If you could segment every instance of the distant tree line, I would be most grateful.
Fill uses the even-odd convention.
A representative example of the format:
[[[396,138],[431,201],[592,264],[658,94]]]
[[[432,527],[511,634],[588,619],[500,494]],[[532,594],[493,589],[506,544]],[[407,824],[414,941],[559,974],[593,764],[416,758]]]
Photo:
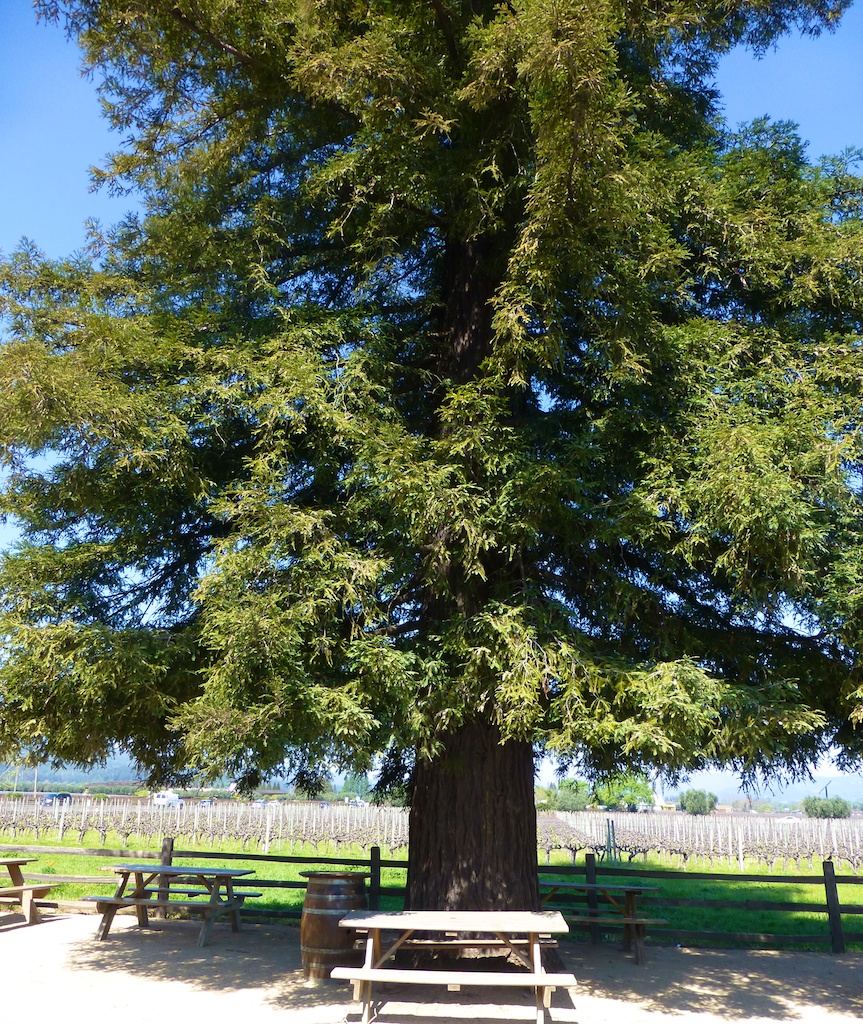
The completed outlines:
[[[536,796],[536,805],[538,810],[578,811],[596,807],[634,811],[640,806],[654,807],[654,793],[648,777],[640,773],[622,773],[597,782],[592,786],[586,781],[567,778],[547,787],[539,787]]]
[[[715,794],[702,790],[687,790],[680,794],[677,808],[693,815],[705,815],[713,812],[718,802],[718,798]]]
[[[803,809],[806,816],[812,818],[846,818],[850,816],[852,804],[840,797],[822,797],[813,796],[803,799]]]

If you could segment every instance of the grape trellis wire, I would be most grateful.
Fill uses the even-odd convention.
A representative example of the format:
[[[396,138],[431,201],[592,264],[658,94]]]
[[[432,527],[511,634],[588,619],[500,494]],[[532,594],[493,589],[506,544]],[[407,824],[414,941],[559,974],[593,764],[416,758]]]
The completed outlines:
[[[312,848],[320,853],[377,846],[396,856],[408,846],[408,812],[401,808],[306,802],[269,801],[261,806],[226,800],[205,804],[190,801],[181,806],[155,808],[148,801],[120,798],[99,800],[81,799],[44,807],[27,797],[0,797],[0,843],[8,844],[21,837],[35,837],[37,842],[93,841],[96,833],[103,847],[120,841],[123,846],[155,847],[166,835],[191,848],[207,846],[217,849],[240,846],[242,850],[289,855]],[[605,860],[615,856],[626,863],[650,857],[675,868],[706,867],[745,871],[758,864],[769,871],[812,870],[825,859],[832,859],[838,869],[859,871],[863,862],[863,818],[813,819],[741,814],[694,816],[677,813],[584,812],[540,812],[537,821],[539,855],[549,864],[557,851],[564,851],[574,863],[579,854],[592,853]]]

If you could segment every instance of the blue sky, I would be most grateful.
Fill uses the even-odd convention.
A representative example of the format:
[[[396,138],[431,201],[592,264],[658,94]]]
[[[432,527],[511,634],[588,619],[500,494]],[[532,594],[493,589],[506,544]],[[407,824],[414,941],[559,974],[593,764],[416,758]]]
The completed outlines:
[[[101,163],[105,153],[119,141],[102,120],[94,83],[80,77],[78,52],[58,26],[37,24],[29,0],[1,0],[0,11],[0,251],[8,253],[25,234],[52,256],[64,256],[83,244],[85,219],[94,216],[108,223],[120,218],[129,201],[89,192],[88,166]],[[726,115],[733,124],[762,115],[797,121],[813,157],[863,143],[863,81],[860,74],[860,54],[863,47],[863,5],[856,3],[846,15],[837,32],[814,39],[786,38],[777,49],[756,62],[745,50],[731,54],[723,61],[719,82],[726,101]]]
[[[131,202],[89,191],[88,167],[98,165],[119,140],[102,120],[95,84],[80,76],[78,51],[58,27],[37,24],[29,0],[0,0],[0,252],[8,254],[26,234],[51,257],[65,256],[81,246],[85,238],[84,221],[93,216],[108,224],[120,218]],[[863,3],[853,5],[836,32],[814,39],[789,37],[758,62],[743,50],[726,56],[718,75],[727,119],[734,124],[764,115],[797,123],[813,157],[863,145],[863,81],[860,58],[863,47]],[[0,547],[11,539],[12,531],[0,523]],[[695,784],[710,785],[711,780],[694,778]]]
[[[37,23],[29,0],[1,0],[0,5],[0,252],[9,253],[24,234],[34,240],[51,256],[65,256],[80,246],[84,239],[83,221],[94,215],[107,223],[120,219],[128,202],[89,192],[89,167],[100,162],[119,137],[111,133],[100,115],[100,106],[94,84],[79,75],[79,50],[67,41],[61,28]]]

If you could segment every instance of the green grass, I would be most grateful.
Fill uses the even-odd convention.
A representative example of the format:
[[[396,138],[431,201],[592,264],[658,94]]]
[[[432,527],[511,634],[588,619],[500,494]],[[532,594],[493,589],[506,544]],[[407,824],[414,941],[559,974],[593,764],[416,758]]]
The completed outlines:
[[[663,904],[663,898],[722,899],[825,904],[824,886],[820,884],[753,882],[742,877],[739,881],[675,878],[644,879],[624,875],[604,878],[615,883],[624,881],[657,887],[660,892],[651,895],[651,902],[641,904],[647,914],[667,919],[671,928],[686,930],[787,935],[821,935],[828,936],[826,905],[823,912],[674,907]],[[27,874],[97,876],[106,878],[102,885],[58,883],[51,893],[53,899],[74,900],[86,894],[111,893],[115,882],[112,873],[100,870],[116,862],[130,862],[132,850],[147,849],[147,845],[133,836],[130,853],[108,858],[61,853],[25,854],[37,858],[24,869]],[[257,873],[247,879],[247,887],[255,890],[255,878],[304,883],[300,871],[334,868],[326,863],[326,857],[363,859],[368,852],[357,846],[284,846],[270,849],[272,854],[322,858],[318,864],[265,863],[230,859],[207,861],[214,866],[249,867]],[[258,909],[301,910],[304,894],[303,888],[262,888],[263,896],[249,904]],[[77,833],[67,836],[62,843],[49,838],[43,845],[101,848],[99,833],[87,833],[82,844]],[[203,843],[196,848],[235,854],[262,852],[257,848],[244,850],[241,841],[226,841],[213,848]],[[839,885],[840,902],[863,905],[863,886]],[[405,870],[385,867],[382,872],[382,887],[399,887],[405,884]],[[863,916],[845,915],[842,926],[849,932],[863,931]],[[382,909],[400,910],[402,902],[401,894],[383,894]],[[16,841],[23,846],[39,846],[32,835],[19,834],[15,839],[0,837],[7,846]],[[639,858],[638,868],[669,871],[667,864]],[[108,833],[104,847],[122,850],[121,837]],[[552,866],[572,863],[568,854],[562,852],[551,855]],[[395,854],[382,850],[384,860],[406,860],[405,850]],[[764,874],[763,866],[749,865],[750,872]],[[726,865],[717,864],[716,873],[728,873]],[[548,883],[554,875],[542,873],[542,882]],[[703,866],[690,865],[690,871],[704,872]],[[154,851],[160,848],[156,840],[148,847]],[[800,873],[818,875],[818,871],[805,869]],[[654,939],[659,939],[660,929],[652,929]],[[11,856],[13,851],[0,851],[0,856]],[[178,849],[191,844],[178,840]]]
[[[304,897],[304,888],[266,888],[255,890],[255,877],[273,881],[287,881],[306,884],[299,872],[313,870],[334,870],[337,866],[326,863],[326,857],[368,859],[368,852],[357,845],[324,848],[306,844],[297,844],[291,849],[286,843],[282,849],[270,849],[273,855],[289,855],[309,858],[311,862],[302,864],[237,860],[233,858],[206,860],[209,866],[251,868],[256,874],[248,878],[245,886],[254,891],[260,891],[264,894],[248,905],[257,909],[289,909],[301,910]],[[104,884],[58,882],[52,890],[51,898],[58,900],[75,900],[90,894],[110,894],[115,886],[115,876],[108,869],[112,864],[134,862],[133,852],[137,850],[159,851],[161,842],[146,843],[133,840],[128,852],[112,857],[47,852],[43,854],[22,851],[21,856],[32,857],[36,860],[23,868],[25,874],[72,876],[105,877]],[[103,847],[98,833],[90,832],[81,843],[77,833],[59,842],[55,839],[44,841],[45,846],[98,849]],[[225,841],[216,847],[200,844],[197,848],[208,851],[215,850],[228,854],[261,853],[259,849],[244,849],[241,841]],[[404,886],[405,871],[384,867],[381,874],[382,887]],[[4,845],[9,846],[17,842],[24,848],[41,845],[32,834],[18,834],[14,840],[0,836]],[[383,894],[382,909],[401,909],[401,897]],[[123,849],[121,837],[108,832],[104,848],[118,850]],[[383,849],[383,859],[406,859],[406,853],[392,854]],[[0,850],[0,857],[17,856],[17,850]],[[194,858],[175,858],[174,864],[193,863]],[[186,848],[184,841],[176,843],[178,848]],[[360,867],[345,869],[361,871]],[[314,858],[322,858],[317,865]]]

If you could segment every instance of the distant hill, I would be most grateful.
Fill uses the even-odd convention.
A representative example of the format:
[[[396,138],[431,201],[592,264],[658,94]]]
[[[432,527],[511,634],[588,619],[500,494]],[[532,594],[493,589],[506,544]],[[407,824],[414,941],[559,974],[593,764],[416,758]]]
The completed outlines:
[[[709,771],[693,773],[689,781],[678,788],[675,792],[691,789],[702,789],[716,794],[720,803],[729,803],[747,796],[792,803],[801,801],[808,796],[824,796],[825,786],[830,797],[840,797],[852,803],[863,801],[863,773],[848,774],[828,773],[815,774],[811,780],[761,788],[757,793],[748,794],[740,787],[739,780],[727,772]]]
[[[70,783],[89,783],[94,784],[116,782],[132,782],[138,780],[138,775],[131,760],[124,755],[117,755],[108,759],[104,766],[97,766],[87,771],[74,767],[54,769],[46,765],[40,766],[37,771],[32,768],[19,768],[17,772],[17,788],[22,789],[33,786],[35,780],[42,789],[46,785],[55,785],[59,786]],[[16,766],[0,764],[0,788],[9,788],[16,777]]]

